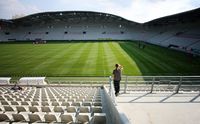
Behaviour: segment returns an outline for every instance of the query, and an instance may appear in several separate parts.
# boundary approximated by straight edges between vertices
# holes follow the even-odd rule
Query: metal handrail
[[[133,86],[139,87],[137,86],[141,85],[139,86],[145,86],[145,84],[148,88],[148,90],[151,94],[158,86],[166,86],[164,85],[172,86],[174,87],[173,91],[178,94],[181,89],[182,91],[185,86],[194,86],[194,85],[198,86],[199,92],[200,90],[200,76],[123,76],[124,81],[121,81],[121,83],[124,83],[124,93],[126,93],[128,88],[128,87]]]

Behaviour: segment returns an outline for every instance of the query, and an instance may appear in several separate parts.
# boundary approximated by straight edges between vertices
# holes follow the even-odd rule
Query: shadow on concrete
[[[124,93],[118,96],[118,98],[127,98],[134,97],[134,99],[121,102],[117,102],[120,103],[200,103],[200,100],[196,101],[195,100],[199,98],[200,98],[200,92],[199,94],[195,93],[193,94],[192,92],[191,94],[189,93],[190,94],[189,96],[187,92],[186,94],[180,93],[170,93],[172,94],[166,93],[167,94],[162,93],[160,96],[156,96],[159,95],[159,93],[152,93],[148,92],[146,93],[133,93],[132,97],[131,95],[130,97],[130,93],[129,96],[125,96],[127,95],[125,94]],[[161,97],[161,100],[157,100],[157,101],[154,100],[150,101],[152,100],[142,101],[136,101],[143,98],[152,98],[150,97],[154,98],[158,98]],[[179,98],[183,98],[182,100],[178,99],[176,100],[172,100],[166,101],[171,98],[175,98],[173,99]],[[133,95],[135,94],[136,96]],[[155,96],[153,96],[154,94]]]

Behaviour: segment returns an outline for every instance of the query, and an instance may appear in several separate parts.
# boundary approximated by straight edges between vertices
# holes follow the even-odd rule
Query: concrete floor
[[[124,94],[122,93],[117,97],[116,98],[117,104],[117,108],[120,113],[124,113],[131,123],[132,124],[200,124],[200,94],[197,92],[183,93],[175,94],[168,92],[161,92],[150,94],[146,92],[130,92],[132,93],[128,93]]]

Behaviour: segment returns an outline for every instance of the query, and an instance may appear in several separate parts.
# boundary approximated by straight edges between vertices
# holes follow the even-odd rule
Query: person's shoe
[[[119,96],[119,93],[116,93],[116,96]]]

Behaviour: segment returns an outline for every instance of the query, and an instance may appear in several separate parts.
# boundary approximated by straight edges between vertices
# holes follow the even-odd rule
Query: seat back
[[[78,123],[82,124],[89,123],[89,119],[88,115],[77,115],[76,120],[77,123],[80,124]]]
[[[50,108],[45,106],[46,107],[41,107],[42,112],[51,112]]]
[[[26,112],[26,109],[22,106],[17,106],[16,108],[19,114],[19,112]]]
[[[95,114],[92,118],[91,122],[95,124],[106,124],[106,118],[105,114],[101,113],[103,114]]]
[[[37,122],[41,122],[42,121],[39,115],[37,114],[30,114],[28,115],[29,117],[29,122],[32,123]]]
[[[67,109],[67,112],[72,113],[76,113],[76,108],[74,107],[67,107],[66,111]]]
[[[68,124],[73,123],[73,119],[71,115],[64,115],[64,114],[60,116],[61,122],[62,123],[68,123],[66,124],[70,123]]]
[[[0,113],[0,122],[1,122],[8,121],[6,122],[10,121],[9,117],[7,115],[2,113],[1,115]]]
[[[12,114],[14,122],[25,122],[26,121],[23,115],[19,114]]]
[[[59,112],[63,113],[64,111],[62,107],[55,106],[54,108],[54,112]]]
[[[34,113],[35,112],[39,112],[38,108],[36,107],[34,107],[30,106],[29,109],[30,112]]]
[[[57,122],[57,120],[55,116],[56,115],[50,114],[46,114],[45,116],[44,114],[45,122],[49,123],[56,122]]]
[[[4,110],[7,111],[14,111],[14,109],[10,106],[4,106]]]

